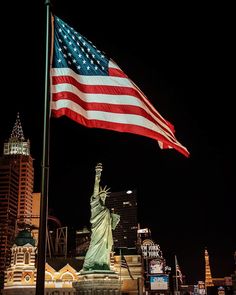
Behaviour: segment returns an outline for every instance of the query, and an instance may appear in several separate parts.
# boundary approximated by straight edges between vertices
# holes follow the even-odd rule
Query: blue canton
[[[53,67],[56,68],[70,68],[75,72],[80,75],[96,76],[97,75],[108,76],[108,58],[99,50],[88,40],[69,26],[59,18],[55,17],[54,27],[55,25],[54,34],[55,34],[54,39],[55,40],[54,44]]]

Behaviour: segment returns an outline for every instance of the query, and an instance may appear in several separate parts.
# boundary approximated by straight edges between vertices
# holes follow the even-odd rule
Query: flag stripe
[[[81,106],[86,110],[101,110],[113,113],[123,113],[138,115],[145,117],[154,123],[159,122],[163,129],[170,138],[175,142],[175,138],[170,128],[157,118],[155,119],[150,111],[142,104],[138,100],[133,97],[129,96],[122,96],[120,100],[117,100],[115,96],[99,94],[98,95],[90,94],[85,95],[80,91],[69,84],[62,84],[57,89],[57,93],[54,92],[55,87],[52,88],[53,101],[57,101],[64,98],[68,98],[75,103],[79,104]]]
[[[83,111],[81,113],[85,115],[85,111],[90,110],[96,110],[101,109],[104,111],[108,111],[111,113],[121,113],[125,114],[127,120],[122,122],[129,124],[134,124],[130,118],[136,114],[153,122],[152,126],[148,127],[151,124],[144,125],[142,124],[143,127],[150,128],[154,131],[160,132],[165,139],[168,140],[177,147],[181,147],[181,144],[176,140],[172,131],[173,128],[171,124],[165,124],[166,121],[156,112],[156,114],[152,114],[152,110],[138,98],[135,96],[120,95],[96,94],[96,95],[89,93],[88,94],[80,91],[73,85],[74,83],[69,84],[68,81],[70,81],[68,76],[63,76],[59,77],[58,77],[57,73],[55,79],[59,78],[60,84],[57,84],[52,87],[53,101],[58,101],[64,98],[69,98],[69,101],[64,100],[65,105],[63,107],[71,108],[75,111],[76,107],[71,105],[70,101],[77,103],[79,107],[83,107]],[[63,104],[58,102],[57,105],[52,104],[52,109],[55,110],[59,108],[59,104],[62,108]],[[161,137],[153,134],[151,138],[158,140],[162,139]],[[115,130],[122,132],[132,132],[130,131],[121,130],[117,130],[118,126]],[[148,136],[144,131],[141,135]],[[73,77],[77,76],[76,73],[73,73]],[[58,72],[55,68],[52,72]],[[139,135],[137,128],[135,133]],[[144,123],[149,121],[142,120]],[[112,104],[117,104],[117,107],[116,107]],[[139,110],[136,106],[140,106]],[[111,129],[111,125],[110,127],[105,129]],[[148,114],[142,111],[145,110]],[[82,78],[76,77],[80,80]],[[100,79],[95,78],[96,81]],[[93,125],[94,128],[98,126]],[[165,142],[166,147],[167,146],[167,142]],[[65,80],[64,84],[61,83]],[[70,71],[71,75],[72,73],[71,69]],[[84,102],[86,101],[86,107]],[[134,128],[129,130],[135,130]],[[68,116],[69,112],[66,113]],[[158,117],[155,116],[157,113]],[[118,103],[123,105],[118,105]],[[87,115],[87,120],[89,117]],[[158,122],[158,125],[155,123]],[[91,103],[93,102],[97,104]]]
[[[61,76],[53,79],[52,93],[53,97],[53,101],[59,100],[59,99],[67,97],[75,102],[76,102],[76,96],[85,102],[90,103],[95,102],[99,103],[101,107],[105,106],[106,104],[115,105],[113,104],[122,105],[126,107],[121,111],[124,113],[129,112],[129,106],[137,106],[143,109],[150,115],[153,117],[153,122],[158,122],[167,133],[171,134],[171,137],[174,138],[172,125],[168,123],[158,114],[153,112],[151,108],[147,105],[142,102],[140,98],[127,92],[123,92],[123,94],[118,96],[116,91],[115,94],[108,91],[101,90],[102,87],[99,85],[96,87],[100,90],[95,91],[95,86],[89,87],[91,86],[85,85],[85,86],[80,84],[74,83],[74,79],[70,79],[70,77],[66,76]],[[71,93],[72,94],[71,99],[70,97]]]
[[[77,75],[73,70],[65,68],[56,68],[52,70],[52,85],[56,85],[63,84],[71,84],[77,88],[85,93],[104,94],[111,94],[115,96],[111,100],[117,99],[122,101],[122,97],[126,95],[132,97],[136,99],[140,99],[140,103],[147,107],[162,121],[166,124],[171,128],[172,132],[174,132],[174,126],[162,117],[158,111],[152,106],[145,96],[137,86],[129,79],[125,75],[124,80],[120,77],[94,76],[87,76]]]
[[[79,123],[85,126],[92,128],[100,128],[118,131],[121,132],[128,132],[145,136],[152,138],[156,140],[160,140],[168,145],[171,143],[174,148],[183,153],[184,153],[182,147],[178,142],[171,142],[170,138],[167,137],[166,133],[162,130],[156,125],[142,116],[138,116],[133,114],[120,114],[94,110],[90,111],[85,110],[78,104],[70,100],[59,100],[55,106],[55,102],[52,102],[52,107],[55,111],[54,112],[54,117],[59,117],[65,115],[69,117]]]

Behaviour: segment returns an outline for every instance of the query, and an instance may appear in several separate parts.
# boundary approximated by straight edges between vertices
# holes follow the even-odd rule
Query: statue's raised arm
[[[98,195],[100,188],[101,173],[103,169],[102,168],[102,164],[100,163],[98,163],[95,168],[95,179],[94,190],[93,195],[96,196]]]
[[[112,248],[113,244],[112,231],[115,228],[119,221],[120,216],[116,214],[111,214],[109,210],[105,205],[105,201],[109,190],[105,186],[104,189],[100,189],[100,184],[102,168],[102,164],[98,163],[95,168],[95,181],[93,194],[90,199],[91,211],[90,224],[91,222],[91,238],[89,248],[86,254],[83,266],[83,271],[110,270],[110,255]]]

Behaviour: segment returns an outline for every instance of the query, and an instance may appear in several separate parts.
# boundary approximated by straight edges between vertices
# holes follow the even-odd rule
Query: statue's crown
[[[108,191],[111,189],[106,187],[108,186],[105,185],[104,188],[100,187],[99,195],[101,193],[106,193],[106,195],[108,195],[112,192]]]

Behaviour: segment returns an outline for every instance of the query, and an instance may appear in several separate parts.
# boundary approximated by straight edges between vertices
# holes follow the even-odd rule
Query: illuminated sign
[[[163,259],[159,260],[161,259],[152,259],[151,261],[150,259],[149,266],[149,273],[152,274],[158,274],[163,273]]]
[[[161,275],[150,276],[150,289],[153,290],[168,290],[169,280],[169,279],[168,275],[163,275],[165,274]]]
[[[205,286],[205,282],[203,281],[198,281],[198,294],[203,295],[207,294],[206,293]]]
[[[160,247],[161,246],[153,244],[155,245],[141,245],[141,247],[142,253],[144,258],[153,258],[162,257],[162,253],[160,249]]]

